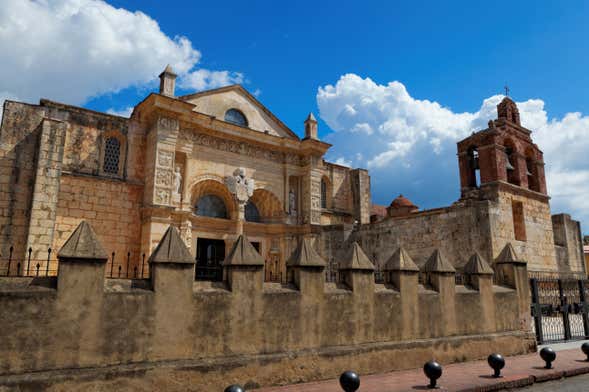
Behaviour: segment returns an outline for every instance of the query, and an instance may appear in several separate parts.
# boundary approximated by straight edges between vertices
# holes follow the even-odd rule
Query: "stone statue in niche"
[[[181,173],[180,166],[176,166],[174,176],[174,192],[177,196],[181,194],[182,174]]]
[[[289,193],[289,213],[291,216],[295,216],[297,215],[296,202],[296,196],[292,188]]]

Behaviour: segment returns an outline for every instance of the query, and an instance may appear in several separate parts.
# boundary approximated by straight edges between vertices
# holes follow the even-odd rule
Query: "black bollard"
[[[425,363],[423,369],[425,374],[430,380],[429,388],[437,388],[436,384],[437,380],[441,377],[442,373],[442,366],[435,361],[430,361]]]
[[[586,342],[582,344],[581,348],[583,352],[587,357],[587,361],[589,361],[589,343]]]
[[[488,356],[488,363],[491,368],[494,369],[494,373],[493,377],[499,378],[500,377],[501,377],[500,371],[504,368],[505,364],[505,360],[502,356],[502,355],[495,353],[494,353]]]
[[[360,379],[357,373],[350,371],[346,371],[341,374],[339,381],[342,388],[345,392],[354,392],[359,389],[360,385]]]
[[[540,355],[542,359],[546,362],[546,364],[545,368],[547,369],[551,369],[552,367],[552,363],[556,358],[556,353],[552,348],[548,347],[544,347],[540,352]]]
[[[245,391],[240,385],[236,384],[232,385],[231,385],[226,388],[225,388],[224,392],[245,392]]]

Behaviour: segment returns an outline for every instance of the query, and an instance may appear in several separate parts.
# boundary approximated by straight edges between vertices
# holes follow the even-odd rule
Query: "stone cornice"
[[[212,116],[193,111],[194,105],[183,101],[157,94],[151,94],[135,108],[132,118],[141,124],[147,129],[161,117],[170,117],[180,122],[180,138],[185,141],[191,141],[197,144],[237,153],[244,151],[254,152],[252,156],[279,163],[303,164],[294,162],[308,156],[323,156],[332,145],[316,140],[300,140],[275,136],[247,128],[242,127],[219,120]],[[292,155],[299,155],[296,160]]]

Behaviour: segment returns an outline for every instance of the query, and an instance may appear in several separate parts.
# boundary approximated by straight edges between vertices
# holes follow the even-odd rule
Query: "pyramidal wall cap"
[[[519,259],[511,243],[507,243],[507,244],[501,252],[497,260],[498,263],[510,263],[514,262],[521,263],[525,263],[525,261]]]
[[[361,248],[358,243],[354,242],[352,246],[340,267],[340,269],[345,270],[361,270],[372,271],[374,270],[374,266]]]
[[[292,256],[287,262],[287,266],[300,267],[325,267],[326,264],[324,260],[316,251],[312,245],[310,238],[304,238],[299,244]]]
[[[424,272],[433,272],[450,273],[454,273],[455,271],[454,267],[444,258],[442,256],[439,250],[436,249],[430,257],[424,266]]]
[[[108,255],[100,243],[93,229],[86,221],[82,221],[67,240],[58,252],[58,259],[73,259],[96,260],[105,261],[108,259]]]
[[[224,261],[224,265],[255,266],[264,266],[264,259],[257,251],[249,241],[246,235],[242,233],[238,238],[228,256]]]
[[[385,264],[385,271],[408,271],[419,272],[419,268],[417,266],[403,247],[399,247],[387,261]]]
[[[472,275],[493,275],[494,273],[493,269],[489,265],[479,254],[478,252],[475,252],[464,267],[464,273]]]
[[[191,255],[180,235],[176,227],[169,226],[156,248],[148,260],[149,263],[163,263],[186,264],[194,264],[195,260]]]

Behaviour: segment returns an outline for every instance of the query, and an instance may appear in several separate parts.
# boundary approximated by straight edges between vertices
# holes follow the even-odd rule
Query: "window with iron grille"
[[[327,208],[327,185],[325,181],[325,180],[322,179],[321,182],[321,208]]]
[[[120,142],[117,138],[113,137],[109,137],[105,143],[104,157],[103,166],[103,172],[110,174],[118,174],[119,172],[120,157],[121,147]]]

